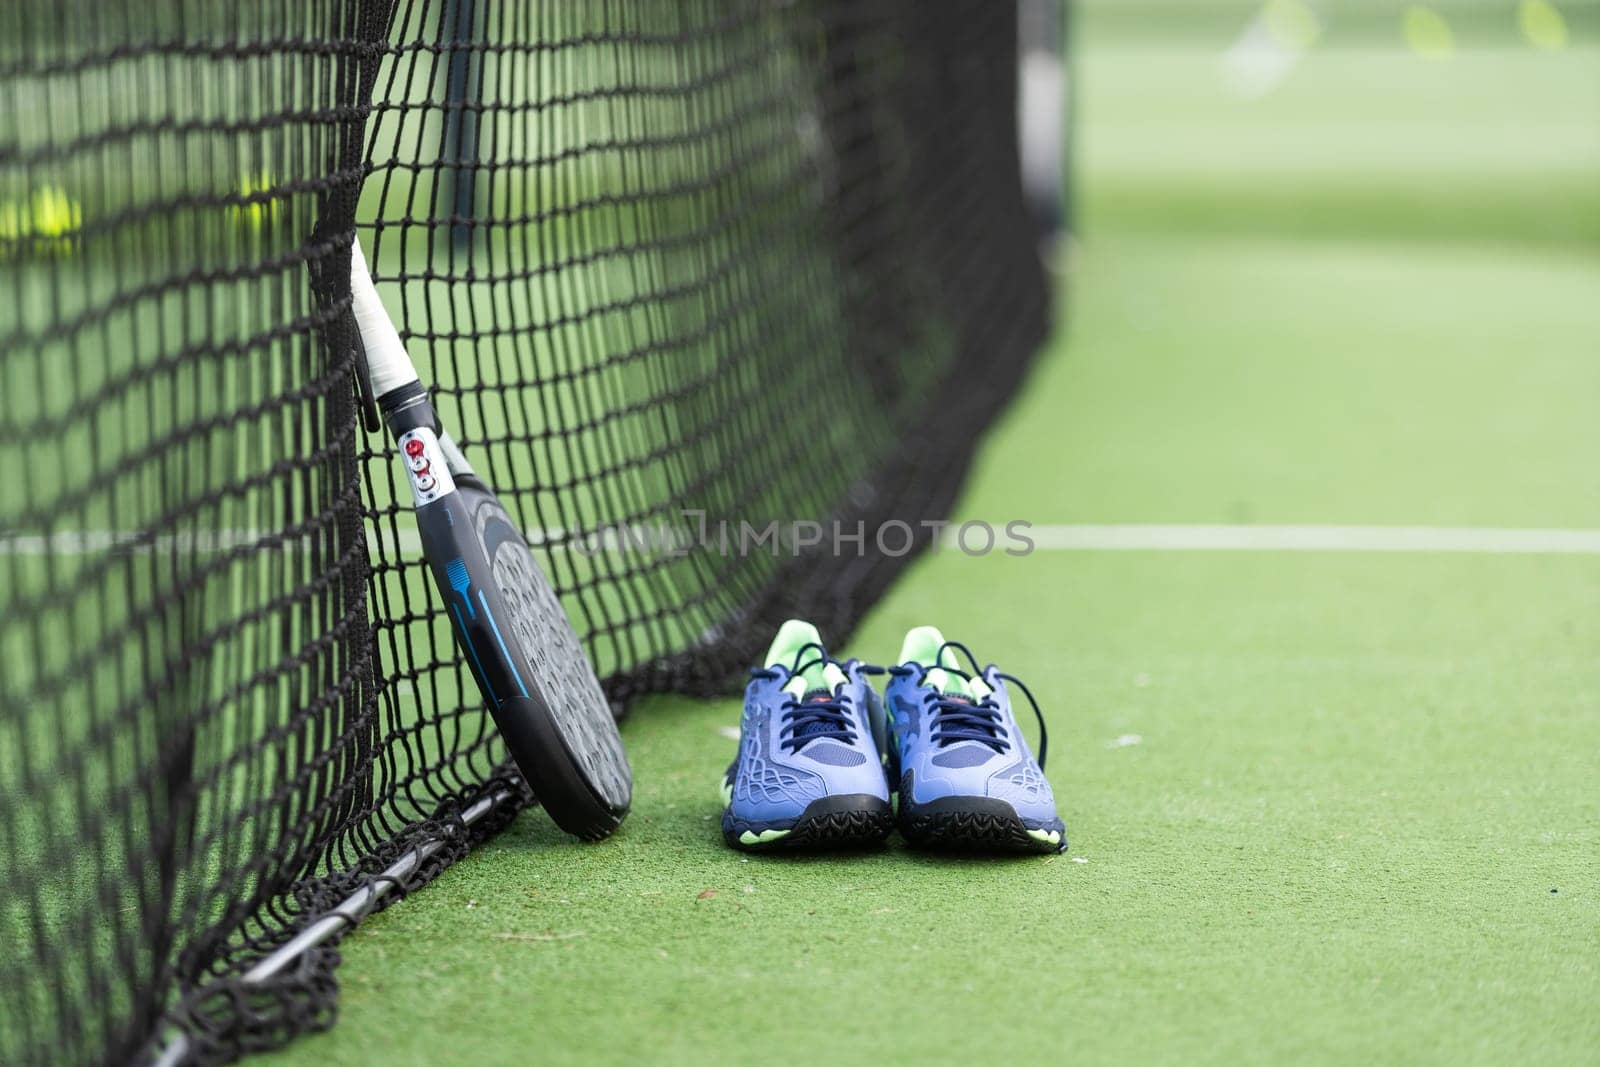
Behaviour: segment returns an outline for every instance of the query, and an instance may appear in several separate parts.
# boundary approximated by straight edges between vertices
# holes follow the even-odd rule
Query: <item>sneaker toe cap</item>
[[[1053,793],[1049,784],[1040,770],[1029,761],[1020,763],[996,772],[989,778],[986,791],[988,796],[1009,803],[1023,820],[1031,824],[1053,824],[1059,822]]]

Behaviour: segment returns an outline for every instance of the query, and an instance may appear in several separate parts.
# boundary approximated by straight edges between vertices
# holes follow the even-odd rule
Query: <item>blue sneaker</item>
[[[853,660],[842,662],[829,658],[813,625],[792,619],[780,627],[763,668],[754,669],[746,691],[739,754],[724,776],[722,831],[728,845],[748,850],[800,847],[843,847],[883,842],[894,824],[884,766],[886,731],[882,704],[865,676],[882,671]]]
[[[980,850],[1055,852],[1066,849],[1064,825],[1057,814],[1054,797],[1042,770],[1047,746],[1043,715],[1024,685],[991,665],[978,671],[976,660],[964,645],[946,641],[936,627],[918,627],[907,633],[898,666],[890,668],[886,699],[892,717],[891,772],[899,780],[899,828],[908,841],[924,846]],[[1008,682],[1024,692],[1040,721],[1040,753],[1036,762],[1012,713]],[[952,649],[964,651],[973,667],[972,674],[957,668]]]

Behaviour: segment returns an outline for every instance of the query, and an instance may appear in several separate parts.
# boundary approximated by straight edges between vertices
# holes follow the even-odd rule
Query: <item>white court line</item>
[[[1165,525],[1085,524],[1077,525],[1035,525],[1019,532],[1032,540],[1036,551],[1203,551],[1276,552],[1284,551],[1600,555],[1600,529],[1303,525]],[[137,533],[103,530],[67,531],[50,534],[0,534],[0,555],[28,556],[94,554],[118,548],[136,552],[173,551],[220,552],[265,541],[268,532],[243,529],[166,535],[143,541]],[[373,535],[388,550],[406,554],[421,553],[420,539],[415,529],[401,523],[397,535],[384,528]],[[942,544],[947,551],[959,549],[959,523],[947,527]],[[530,541],[538,545],[550,532],[530,529]],[[998,537],[994,553],[1020,543]],[[303,548],[306,537],[285,542],[286,547]],[[974,534],[974,546],[985,539]]]
[[[1505,554],[1600,554],[1600,529],[1557,529],[1466,527],[1298,525],[1048,525],[1024,531],[1041,551],[1097,550],[1194,551],[1256,551],[1393,552]]]

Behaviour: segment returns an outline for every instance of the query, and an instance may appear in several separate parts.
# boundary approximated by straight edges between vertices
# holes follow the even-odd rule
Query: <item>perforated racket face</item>
[[[532,673],[531,684],[536,687],[579,770],[601,800],[615,810],[625,809],[631,798],[631,772],[612,711],[592,667],[552,587],[533,558],[519,530],[494,498],[485,496],[474,510],[474,526],[490,564],[492,577],[509,615],[511,633],[507,637]]]

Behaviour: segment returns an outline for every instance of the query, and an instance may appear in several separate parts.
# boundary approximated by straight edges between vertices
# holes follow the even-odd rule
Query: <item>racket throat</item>
[[[414,381],[390,391],[378,398],[378,405],[396,442],[398,456],[406,472],[416,507],[421,508],[455,492],[457,468],[453,469],[448,453],[461,454],[451,441],[447,452],[437,415],[421,382]]]

